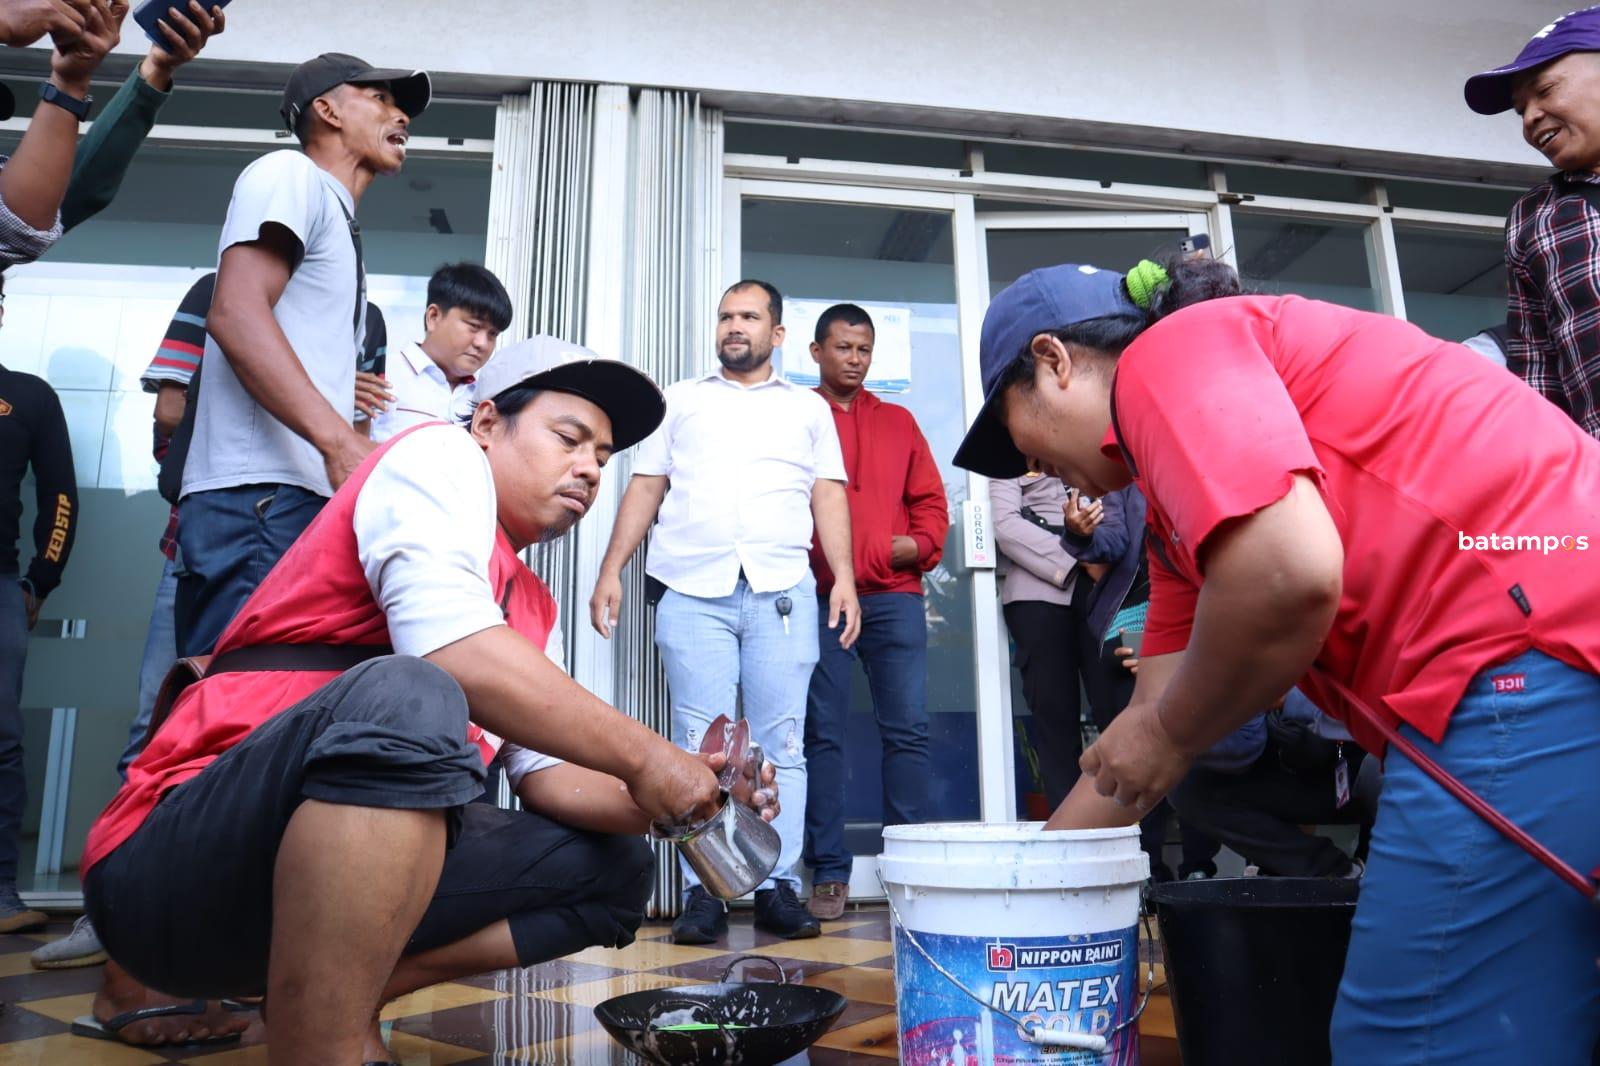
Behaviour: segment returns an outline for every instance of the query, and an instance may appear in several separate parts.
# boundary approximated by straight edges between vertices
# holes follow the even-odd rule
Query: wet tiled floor
[[[755,951],[775,958],[798,980],[842,993],[851,1003],[834,1028],[797,1062],[826,1066],[850,1063],[883,1063],[898,1058],[889,916],[881,909],[864,906],[825,926],[825,936],[807,941],[782,941],[752,929],[749,911],[735,911],[726,948],[673,946],[666,925],[646,925],[635,944],[624,950],[593,949],[527,970],[502,972],[427,989],[392,1004],[383,1014],[392,1057],[405,1066],[455,1064],[548,1063],[578,1066],[638,1062],[612,1042],[596,1022],[592,1008],[604,999],[630,991],[714,981],[737,955]],[[70,1021],[88,1012],[101,968],[46,972],[31,970],[28,955],[39,943],[65,934],[70,923],[61,921],[39,935],[0,937],[0,1066],[151,1066],[162,1063],[202,1063],[206,1066],[266,1066],[262,1026],[255,1022],[239,1044],[213,1049],[144,1050],[71,1036]],[[1179,1062],[1170,1007],[1158,965],[1157,988],[1140,1026],[1144,1066],[1168,1066]],[[751,963],[752,978],[765,978],[762,967]]]

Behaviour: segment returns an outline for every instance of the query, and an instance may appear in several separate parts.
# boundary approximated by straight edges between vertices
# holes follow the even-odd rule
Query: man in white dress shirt
[[[371,439],[380,444],[413,425],[449,418],[470,408],[474,377],[493,354],[499,334],[509,326],[513,313],[511,300],[499,278],[480,265],[462,262],[441,267],[429,278],[424,340],[407,344],[387,364],[386,382],[391,396],[388,405],[372,421]]]
[[[806,781],[803,749],[807,690],[819,654],[818,605],[809,557],[814,526],[836,582],[828,604],[828,638],[852,646],[861,625],[853,572],[845,467],[833,417],[823,398],[775,373],[770,356],[783,339],[781,295],[767,282],[746,279],[729,288],[719,304],[716,335],[719,370],[670,386],[664,423],[638,450],[591,603],[591,622],[607,638],[622,600],[620,573],[654,522],[646,573],[667,587],[657,611],[657,642],[667,673],[673,706],[673,741],[695,751],[714,717],[741,711],[777,772],[785,810],[774,822],[783,846],[773,877],[755,893],[756,926],[785,938],[817,936],[821,927],[798,901],[796,868],[802,849]],[[726,906],[706,893],[685,865],[689,890],[672,934],[676,943],[713,944],[726,933]]]

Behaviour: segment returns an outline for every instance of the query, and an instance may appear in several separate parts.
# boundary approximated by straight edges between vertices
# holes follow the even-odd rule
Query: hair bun
[[[1150,312],[1155,295],[1170,282],[1170,277],[1166,269],[1152,260],[1143,259],[1128,272],[1125,278],[1125,286],[1132,302],[1144,311]]]

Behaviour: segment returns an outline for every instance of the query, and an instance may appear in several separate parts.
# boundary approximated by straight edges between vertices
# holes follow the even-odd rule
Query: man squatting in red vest
[[[480,373],[470,429],[435,422],[402,433],[367,458],[262,583],[223,634],[208,676],[185,691],[89,834],[84,861],[86,907],[114,962],[90,1023],[115,1032],[129,1024],[120,1014],[175,1005],[140,984],[180,998],[265,995],[270,1061],[275,1066],[388,1062],[375,1019],[384,1002],[440,981],[558,958],[588,946],[630,944],[650,892],[652,853],[640,835],[654,817],[676,822],[711,813],[722,758],[691,755],[582,689],[547,654],[558,615],[552,596],[516,553],[569,530],[592,504],[606,460],[652,433],[665,414],[662,393],[641,371],[550,337],[537,337],[501,351]],[[524,811],[474,804],[500,740]],[[751,801],[770,821],[778,805],[770,764]],[[221,1015],[199,1017],[190,1038],[238,1029]]]

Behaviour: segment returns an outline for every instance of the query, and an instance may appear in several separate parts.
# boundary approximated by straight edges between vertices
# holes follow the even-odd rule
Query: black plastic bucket
[[[1170,882],[1153,886],[1149,898],[1158,923],[1183,1066],[1237,1066],[1255,1063],[1306,1066],[1331,1063],[1329,1029],[1337,990],[1342,974],[1359,887],[1356,879],[1253,877]]]

